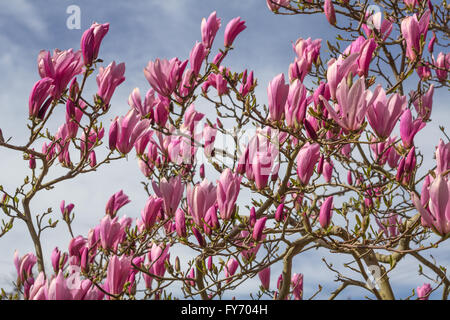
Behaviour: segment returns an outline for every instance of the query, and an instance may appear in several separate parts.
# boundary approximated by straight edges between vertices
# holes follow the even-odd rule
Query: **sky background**
[[[113,61],[126,63],[126,80],[115,92],[109,117],[125,114],[129,108],[127,102],[129,93],[136,87],[140,87],[142,95],[150,87],[142,72],[150,59],[179,57],[182,61],[187,58],[194,43],[201,40],[200,27],[201,19],[208,16],[214,10],[222,20],[222,27],[217,36],[215,48],[222,43],[224,29],[227,22],[238,15],[246,22],[247,28],[234,43],[234,49],[224,63],[234,71],[253,70],[260,86],[256,90],[260,105],[267,102],[266,90],[268,82],[282,71],[287,78],[288,65],[295,59],[292,44],[298,37],[322,38],[322,53],[326,52],[325,39],[333,39],[335,33],[323,15],[309,16],[277,16],[268,10],[264,0],[206,0],[88,1],[72,1],[52,0],[30,1],[20,0],[10,1],[0,0],[0,42],[3,48],[0,52],[0,106],[1,110],[0,125],[5,137],[13,137],[12,143],[23,144],[27,137],[28,99],[31,88],[39,78],[36,61],[39,50],[67,49],[72,48],[78,50],[82,33],[95,21],[101,23],[110,22],[110,29],[102,44],[100,54],[106,65]],[[62,199],[75,204],[76,220],[74,226],[75,234],[85,235],[103,217],[105,204],[111,195],[122,189],[133,201],[119,212],[133,218],[138,217],[147,197],[140,182],[144,179],[138,168],[135,156],[130,154],[128,159],[102,168],[97,172],[69,181],[58,184],[56,188],[36,196],[32,208],[37,214],[50,207],[54,209],[54,218],[60,218],[59,204]],[[320,283],[324,288],[317,298],[327,298],[337,287],[335,276],[324,268],[322,256],[337,266],[348,261],[347,257],[332,255],[323,249],[295,257],[293,272],[304,273],[304,297],[308,298],[315,293]],[[15,277],[15,270],[12,262],[15,249],[22,255],[32,250],[32,243],[23,224],[19,220],[11,232],[0,239],[0,287],[7,287]],[[448,92],[436,91],[432,118],[436,120],[418,134],[416,141],[424,154],[426,163],[433,165],[434,149],[442,135],[437,126],[449,124],[448,101]],[[21,154],[1,149],[0,165],[3,169],[0,178],[0,184],[11,190],[21,183],[28,172]],[[399,298],[410,296],[412,289],[428,280],[417,276],[418,264],[406,258],[391,275],[392,284]],[[56,229],[43,235],[44,252],[47,258],[55,246],[66,249],[70,240],[64,224],[60,223]],[[67,15],[66,10],[69,5],[78,5],[81,10],[81,29],[70,30],[66,26]],[[448,266],[450,259],[450,248],[447,243],[432,253],[441,265]],[[363,298],[367,293],[357,288],[348,288],[338,298]],[[259,281],[251,281],[248,285],[230,294],[247,299],[243,293],[257,289]],[[49,126],[54,133],[64,118],[64,109],[56,112]],[[97,91],[93,76],[87,88],[87,98]],[[199,104],[198,110],[207,114],[209,105]],[[278,273],[272,272],[271,286],[275,286]],[[104,122],[109,128],[108,118]],[[171,256],[174,260],[176,250]]]

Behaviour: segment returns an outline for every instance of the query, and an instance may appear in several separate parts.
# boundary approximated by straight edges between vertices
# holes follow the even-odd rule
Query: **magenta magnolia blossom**
[[[124,62],[117,65],[113,60],[113,62],[106,67],[107,68],[100,67],[98,76],[97,77],[97,81],[98,89],[97,94],[102,100],[105,105],[109,104],[113,94],[116,89],[125,79],[124,75],[125,71],[125,66]]]
[[[212,45],[218,30],[220,28],[221,24],[221,19],[216,17],[216,13],[214,10],[207,19],[203,18],[202,20],[201,27],[202,41],[205,48],[210,49]]]
[[[420,301],[421,300],[428,300],[429,298],[429,294],[431,293],[432,289],[430,284],[428,283],[424,283],[421,287],[417,287],[417,295]]]
[[[187,59],[183,64],[176,58],[169,60],[163,59],[156,59],[154,62],[150,61],[147,66],[144,70],[144,74],[149,83],[153,88],[157,92],[161,95],[166,97],[171,95],[175,89],[179,80],[181,79],[181,74],[182,74],[187,63]]]
[[[415,206],[422,216],[422,222],[424,226],[433,228],[437,233],[443,236],[450,234],[450,181],[445,177],[440,174],[437,177],[429,186],[429,201],[424,205],[416,194],[412,193],[410,194]]]
[[[285,83],[284,75],[282,73],[273,78],[269,85],[267,89],[268,101],[269,99],[268,105],[270,114],[270,118],[275,121],[278,121],[282,119],[284,112],[284,105],[285,105],[289,90],[289,85]]]
[[[81,58],[81,51],[73,52],[73,49],[63,51],[55,49],[52,56],[49,51],[41,51],[38,56],[38,68],[41,78],[49,78],[53,79],[53,84],[54,86],[52,94],[55,99],[59,99],[61,95],[73,77],[79,74],[83,71],[83,64]]]
[[[134,109],[130,109],[125,117],[116,118],[113,122],[110,127],[109,134],[109,145],[112,150],[116,149],[123,154],[128,154],[132,149],[137,139],[138,139],[149,130],[149,120],[145,119],[141,120],[138,114]]]
[[[105,211],[107,215],[109,215],[114,218],[120,208],[127,204],[131,202],[126,194],[124,194],[122,190],[112,195],[114,196],[111,196],[107,203]]]
[[[228,167],[222,173],[219,180],[217,182],[217,202],[221,218],[224,220],[229,220],[233,216],[236,201],[239,194],[242,177],[237,174],[232,172]]]
[[[412,16],[407,17],[402,20],[401,25],[401,31],[406,43],[406,53],[407,57],[411,60],[415,60],[417,56],[422,53],[421,39],[422,35],[425,40],[430,22],[430,17],[431,13],[428,9],[418,21],[416,13]]]
[[[164,178],[160,181],[159,185],[153,180],[152,185],[154,191],[157,196],[163,199],[164,203],[164,211],[167,217],[173,217],[183,196],[184,188],[180,175],[169,179]]]
[[[119,258],[118,256],[114,255],[109,261],[107,271],[107,275],[104,286],[105,291],[113,295],[117,295],[122,293],[124,289],[124,286],[127,280],[132,267],[131,264],[131,258],[129,257],[123,256]]]
[[[319,216],[319,221],[322,228],[328,228],[329,225],[331,221],[332,215],[333,201],[333,197],[331,196],[325,200],[321,206]]]
[[[208,209],[216,203],[217,196],[216,195],[216,187],[205,179],[200,183],[194,186],[188,185],[187,188],[187,203],[189,208],[189,212],[197,226],[202,226],[203,224],[202,220],[205,216]]]
[[[224,42],[224,46],[226,47],[230,47],[233,43],[235,39],[242,31],[246,29],[245,22],[240,20],[241,18],[239,17],[235,17],[237,18],[232,19],[227,25],[225,29]]]
[[[80,46],[82,52],[85,65],[91,65],[98,56],[100,45],[104,37],[109,29],[109,23],[101,24],[93,23],[91,27],[83,33]]]
[[[373,101],[367,110],[367,118],[371,126],[380,138],[385,139],[389,137],[396,124],[406,107],[406,97],[402,96],[397,93],[392,95],[388,99],[383,88],[379,84],[376,88],[373,95]]]
[[[307,185],[314,171],[315,166],[319,160],[320,154],[320,144],[312,144],[306,143],[299,152],[297,158],[297,173],[300,180],[303,185]]]
[[[44,119],[45,114],[53,99],[52,97],[52,93],[54,89],[53,83],[53,79],[46,77],[36,82],[36,84],[34,85],[29,97],[29,116],[41,119]]]
[[[401,117],[400,122],[400,134],[403,144],[407,148],[411,148],[414,144],[414,137],[419,131],[425,127],[426,123],[419,118],[413,121],[411,111],[408,109],[406,109]]]
[[[336,92],[337,105],[338,111],[333,108],[323,97],[322,100],[331,117],[344,129],[350,131],[355,131],[359,130],[365,118],[367,108],[371,103],[371,92],[365,89],[364,78],[359,78],[349,89],[346,79],[343,79],[339,85]]]

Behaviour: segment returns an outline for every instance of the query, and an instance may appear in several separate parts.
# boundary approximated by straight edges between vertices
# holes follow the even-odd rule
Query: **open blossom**
[[[381,85],[378,85],[375,90],[373,96],[373,102],[369,106],[367,110],[367,118],[371,126],[379,137],[383,139],[389,137],[403,111],[406,109],[406,97],[396,93],[387,98],[384,90]]]
[[[154,61],[149,61],[148,65],[144,70],[144,74],[149,83],[156,92],[165,97],[167,97],[171,95],[175,89],[179,80],[180,80],[188,61],[187,59],[185,62],[181,62],[176,58],[172,58],[171,60],[163,59],[157,59],[153,62]]]
[[[310,38],[304,39],[299,37],[293,45],[294,50],[299,60],[300,59],[306,59],[307,64],[308,68],[308,72],[311,68],[312,64],[316,62],[320,54],[321,44],[322,39],[317,39],[313,40]]]
[[[173,217],[176,211],[183,196],[184,186],[180,176],[175,177],[171,177],[168,181],[165,177],[160,181],[159,185],[154,181],[152,181],[152,186],[154,191],[156,195],[164,200],[164,206],[163,206],[166,217]]]
[[[38,56],[38,70],[42,79],[47,77],[53,79],[53,90],[52,95],[54,99],[59,99],[61,95],[73,77],[79,74],[83,71],[83,63],[81,59],[81,51],[73,52],[73,49],[63,51],[55,49],[52,56],[49,51],[42,50]]]
[[[350,72],[355,73],[357,66],[357,61],[359,57],[359,52],[354,52],[344,59],[341,55],[337,60],[333,58],[328,62],[327,79],[328,88],[332,99],[336,99],[336,92],[338,87],[347,76]]]
[[[420,212],[422,219],[422,224],[427,227],[431,227],[434,231],[443,236],[450,234],[450,182],[447,178],[442,176],[442,174],[438,174],[436,178],[429,186],[429,190],[426,195],[421,195],[430,199],[423,204],[421,200],[415,193],[411,193],[411,197],[416,208]]]
[[[110,217],[115,217],[115,216],[120,208],[131,202],[126,194],[125,195],[121,189],[120,191],[111,196],[107,203],[105,211],[106,211],[106,214],[112,216]]]
[[[83,56],[85,66],[86,65],[91,65],[98,56],[100,45],[104,37],[109,29],[109,23],[101,24],[93,23],[91,27],[83,33],[80,45]]]
[[[128,154],[132,149],[137,139],[138,139],[149,130],[150,124],[148,119],[141,119],[135,109],[130,109],[125,117],[116,118],[113,122],[110,127],[109,134],[109,145],[112,150],[116,149],[123,154]]]
[[[150,114],[152,107],[155,105],[156,101],[154,94],[156,92],[152,89],[149,89],[146,94],[145,99],[142,103],[141,97],[140,90],[139,88],[135,88],[129,96],[128,103],[130,107],[134,108],[141,117],[144,117]]]
[[[418,118],[413,121],[411,111],[408,109],[406,109],[401,117],[400,122],[400,134],[403,144],[407,148],[411,148],[414,144],[414,137],[419,131],[425,127],[426,123],[421,120],[423,119]]]
[[[359,78],[349,89],[346,79],[343,79],[339,85],[336,92],[337,104],[338,110],[335,110],[322,96],[322,100],[331,117],[344,129],[348,131],[355,131],[359,130],[363,123],[365,118],[367,108],[372,102],[371,97],[372,95],[370,91],[365,89],[364,78]]]
[[[376,37],[376,33],[373,31],[376,30],[383,41],[387,39],[392,31],[393,27],[393,23],[388,19],[383,19],[383,13],[380,11],[374,13],[369,16],[370,12],[367,12],[367,23],[363,24],[362,27],[367,37]]]
[[[16,249],[14,256],[14,265],[15,265],[18,277],[21,283],[24,283],[28,278],[32,276],[32,269],[35,264],[36,264],[37,260],[36,256],[34,254],[30,253],[27,254],[20,258],[18,253]]]
[[[116,65],[115,60],[106,67],[107,68],[100,67],[98,76],[96,77],[98,88],[97,95],[100,97],[105,105],[109,104],[113,94],[116,89],[121,83],[125,81],[124,72],[125,74],[125,64],[123,63]]]

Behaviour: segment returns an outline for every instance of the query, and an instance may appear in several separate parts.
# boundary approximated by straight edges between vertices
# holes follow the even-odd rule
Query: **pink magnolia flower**
[[[159,277],[163,277],[165,273],[166,269],[165,264],[167,260],[168,263],[170,256],[169,250],[171,246],[168,244],[164,247],[160,245],[153,243],[150,251],[147,256],[150,263],[149,268],[149,272],[155,276]]]
[[[49,51],[41,51],[38,56],[38,70],[42,79],[47,77],[53,79],[53,90],[52,95],[54,99],[59,99],[61,95],[73,77],[81,73],[83,69],[83,63],[81,59],[81,51],[73,52],[73,49],[63,51],[55,49],[52,56]]]
[[[128,102],[129,106],[136,110],[136,111],[141,117],[145,117],[150,114],[153,107],[156,103],[156,100],[154,95],[155,91],[153,89],[149,89],[146,94],[144,102],[142,102],[139,88],[135,88],[129,96]]]
[[[297,162],[297,174],[300,180],[303,185],[307,185],[314,171],[315,166],[319,160],[320,154],[320,146],[316,143],[312,144],[306,143],[299,152],[296,160]]]
[[[290,4],[290,0],[266,0],[267,5],[270,11],[276,12],[279,10],[280,6],[283,7],[288,7]]]
[[[174,91],[176,87],[179,80],[180,80],[186,66],[188,60],[182,63],[176,58],[172,58],[170,61],[166,59],[157,59],[153,62],[154,61],[149,61],[148,65],[144,70],[144,74],[149,83],[153,88],[157,92],[162,96],[167,97],[171,95]]]
[[[422,219],[422,224],[427,227],[431,227],[436,232],[442,236],[447,236],[450,232],[450,203],[449,199],[450,195],[450,181],[439,173],[435,180],[429,185],[429,201],[423,205],[420,199],[415,193],[411,193],[411,197],[416,208],[420,212]]]
[[[391,33],[393,28],[393,23],[387,19],[383,19],[383,15],[382,12],[377,12],[371,15],[370,16],[368,11],[367,18],[367,23],[363,24],[362,28],[368,38],[372,37],[373,38],[377,36],[374,31],[376,30],[380,36],[383,41],[387,39]]]
[[[403,144],[407,148],[411,148],[414,143],[414,137],[419,131],[425,127],[426,123],[419,118],[413,121],[411,111],[408,109],[406,109],[401,117],[400,122],[400,134]]]
[[[84,32],[82,36],[80,45],[83,56],[85,66],[91,65],[97,59],[101,43],[104,37],[109,29],[109,23],[101,24],[93,23],[91,27]]]
[[[413,104],[418,114],[423,120],[424,121],[428,120],[431,114],[433,102],[434,86],[435,85],[431,84],[427,92],[422,94],[421,95],[414,91],[410,91],[410,96]]]
[[[202,42],[196,42],[190,53],[190,62],[191,68],[194,74],[194,75],[198,75],[200,71],[203,62],[206,56],[207,52],[207,50]]]
[[[224,270],[226,279],[227,278],[232,277],[236,272],[237,269],[239,265],[238,261],[234,258],[231,258],[227,263]],[[230,282],[231,280],[232,279],[227,279],[227,282]]]
[[[199,183],[194,186],[188,185],[187,188],[187,201],[189,212],[197,226],[203,226],[203,220],[208,209],[216,203],[217,196],[216,193],[216,187],[206,179]]]
[[[183,196],[184,187],[180,175],[175,177],[171,177],[168,181],[165,177],[160,181],[159,186],[156,182],[152,181],[152,186],[154,191],[157,196],[163,199],[164,203],[164,211],[167,217],[173,217]]]
[[[428,300],[429,298],[429,294],[431,293],[432,289],[430,284],[428,283],[424,283],[421,287],[417,287],[417,293],[419,300]]]
[[[23,284],[28,278],[32,277],[32,269],[36,263],[37,259],[35,255],[31,253],[29,253],[20,258],[17,249],[14,254],[14,264],[16,268],[17,273],[19,282]]]
[[[48,298],[48,283],[43,272],[40,272],[38,276],[31,287],[30,288],[28,295],[28,299],[31,300],[47,300]]]
[[[227,25],[225,29],[224,42],[224,46],[227,47],[231,47],[236,37],[245,29],[246,29],[245,22],[240,20],[240,17],[235,17],[237,18],[232,19]]]
[[[144,134],[148,132],[150,124],[148,119],[141,119],[135,109],[130,109],[126,115],[121,117],[114,120],[110,127],[109,134],[109,145],[112,150],[116,149],[123,154],[128,154],[132,149],[137,139],[138,139]]]
[[[367,112],[367,118],[371,126],[379,137],[383,139],[389,137],[396,124],[406,107],[406,97],[396,93],[387,98],[384,90],[381,85],[378,85],[375,90],[373,95],[372,102],[368,107]]]
[[[209,15],[208,19],[203,18],[201,23],[201,27],[202,41],[206,49],[210,49],[211,48],[217,32],[221,25],[221,19],[216,17],[216,10]]]
[[[149,230],[152,228],[156,221],[158,217],[159,213],[162,208],[164,201],[162,198],[159,198],[154,196],[150,196],[147,201],[145,207],[141,212],[141,219],[139,223],[141,226],[142,224],[143,229]]]
[[[267,217],[263,217],[257,220],[256,221],[253,230],[252,236],[254,240],[258,242],[261,241],[263,233],[267,219]]]
[[[327,19],[330,24],[335,25],[336,23],[336,16],[334,6],[331,0],[325,0],[324,5],[324,12]]]
[[[112,218],[107,214],[102,218],[100,225],[100,242],[102,247],[106,250],[111,249],[115,250],[122,236],[122,226],[118,220],[118,217]]]
[[[303,274],[299,274],[295,273],[292,276],[291,280],[291,284],[292,292],[294,296],[294,300],[302,300],[303,298]]]
[[[441,138],[435,153],[436,157],[436,165],[437,163],[436,170],[435,169],[436,174],[443,174],[447,172],[450,168],[450,142],[446,144],[444,143],[442,139]]]
[[[450,68],[450,53],[445,54],[442,52],[440,52],[436,60],[435,61],[433,56],[434,67],[435,66],[436,67],[435,71],[437,78],[441,81],[446,81],[448,76],[448,71]]]
[[[348,131],[358,131],[361,127],[364,121],[368,105],[372,103],[370,90],[365,90],[364,78],[359,78],[349,89],[346,79],[342,80],[337,89],[336,93],[338,112],[322,97],[321,98],[332,119],[333,119],[344,129]]]
[[[121,258],[115,255],[109,260],[107,271],[107,275],[104,286],[104,290],[113,295],[118,295],[123,292],[125,283],[126,283],[130,273],[132,267],[131,264],[131,257],[122,256]]]
[[[105,105],[109,105],[111,99],[113,94],[116,89],[121,83],[125,81],[124,72],[125,74],[125,64],[123,63],[116,65],[115,60],[106,67],[107,68],[100,67],[99,72],[96,79],[98,87],[97,95],[102,99],[102,101]]]
[[[406,53],[407,57],[411,60],[415,60],[417,56],[422,53],[421,39],[422,35],[425,40],[430,22],[430,17],[431,13],[428,9],[423,15],[419,21],[417,15],[409,16],[403,19],[401,23],[401,32],[406,43]]]
[[[321,44],[322,39],[317,39],[313,40],[310,38],[305,39],[301,38],[298,38],[293,46],[295,52],[299,60],[300,59],[306,59],[308,67],[308,72],[311,68],[312,64],[316,62],[320,54]]]
[[[327,79],[328,88],[332,99],[336,99],[336,93],[337,89],[340,84],[347,76],[349,72],[355,73],[357,66],[357,61],[360,53],[356,52],[351,54],[344,59],[341,55],[338,60],[333,58],[328,62]]]
[[[214,145],[215,140],[217,132],[217,125],[215,124],[211,127],[209,124],[205,123],[204,128],[202,132],[202,134],[204,142],[204,152],[207,157],[211,157],[213,155]]]
[[[217,202],[221,218],[224,220],[229,220],[233,216],[236,201],[239,194],[240,189],[240,185],[242,177],[237,174],[232,172],[231,169],[227,168],[222,173],[219,180],[217,180],[217,186],[216,190],[217,196]]]
[[[320,224],[324,229],[328,228],[329,224],[330,224],[333,212],[332,213],[333,205],[333,196],[331,196],[327,198],[326,199],[321,206],[320,210],[319,219]]]
[[[270,266],[262,270],[258,273],[258,276],[261,282],[262,287],[266,290],[269,290],[270,286]]]
[[[49,78],[50,77],[46,77],[37,81],[33,87],[29,97],[29,116],[33,118],[44,119],[45,114],[53,99],[52,95],[54,90],[53,79]]]
[[[60,269],[57,275],[57,276],[50,281],[48,289],[47,298],[49,300],[73,300],[73,297],[67,285],[66,280],[64,277],[62,269],[61,271]]]
[[[267,91],[268,99],[268,103],[270,118],[275,121],[278,121],[282,119],[284,112],[284,108],[288,95],[289,89],[289,85],[285,83],[285,79],[283,73],[280,74],[273,78],[269,84]]]
[[[300,126],[303,122],[305,117],[308,100],[306,96],[307,92],[305,87],[299,80],[295,80],[290,84],[285,107],[285,112],[286,122],[288,126],[292,127],[296,127]]]
[[[184,211],[180,208],[178,208],[175,213],[175,226],[178,236],[182,237],[186,237],[186,228],[185,215]]]
[[[120,190],[120,191],[111,196],[108,201],[106,205],[105,211],[107,215],[110,215],[111,217],[115,217],[119,209],[131,202],[126,194],[123,193],[123,190]]]
[[[249,92],[253,89],[256,84],[256,82],[254,79],[253,71],[250,71],[248,75],[247,74],[247,69],[243,72],[242,83],[240,87],[239,92],[240,93],[242,97],[246,97]]]

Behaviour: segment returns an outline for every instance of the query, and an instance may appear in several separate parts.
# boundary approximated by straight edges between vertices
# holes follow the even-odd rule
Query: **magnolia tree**
[[[29,169],[23,184],[12,190],[2,187],[2,208],[5,215],[1,235],[11,230],[15,224],[24,223],[34,245],[34,252],[11,257],[18,272],[14,293],[2,293],[3,298],[44,299],[218,299],[253,277],[260,281],[259,291],[247,293],[254,299],[303,299],[303,275],[292,259],[317,247],[351,260],[346,266],[351,276],[346,275],[324,259],[326,269],[336,274],[337,285],[330,298],[335,299],[347,286],[361,287],[378,299],[396,299],[389,275],[402,259],[409,257],[427,268],[428,283],[411,283],[411,298],[426,299],[434,291],[440,291],[443,299],[448,298],[450,283],[446,268],[427,256],[450,236],[450,143],[442,127],[442,139],[429,142],[436,145],[435,159],[429,168],[421,168],[425,158],[413,139],[431,121],[433,97],[447,89],[450,54],[444,52],[447,47],[449,8],[445,1],[434,4],[429,1],[375,1],[376,7],[365,1],[307,1],[267,0],[267,7],[276,14],[319,14],[341,33],[334,44],[329,42],[326,54],[321,39],[297,39],[293,44],[295,60],[267,84],[268,105],[260,105],[255,94],[257,72],[230,69],[226,64],[227,55],[235,54],[232,42],[248,27],[239,16],[225,25],[215,12],[201,22],[201,41],[195,43],[187,59],[157,59],[144,66],[144,75],[149,84],[143,98],[138,87],[129,94],[129,111],[110,122],[110,101],[116,88],[124,82],[125,64],[112,62],[104,67],[99,54],[102,41],[110,25],[94,23],[82,36],[79,50],[41,51],[38,56],[39,79],[32,89],[29,98],[29,137],[25,144],[14,144],[6,131],[1,135],[0,146],[23,154]],[[145,181],[142,185],[149,196],[137,221],[120,214],[120,209],[131,201],[122,190],[111,196],[100,221],[85,235],[72,234],[74,204],[61,201],[61,214],[37,213],[32,207],[37,194],[56,187],[59,183],[116,163],[135,154]],[[41,234],[55,227],[59,219],[64,221],[72,238],[67,250],[55,248],[49,258],[43,255]],[[47,128],[56,108],[65,108],[66,115],[56,133]],[[93,98],[84,95],[85,85],[94,75],[99,89]],[[211,112],[206,115],[196,111],[195,102],[208,103]],[[172,254],[176,247],[190,253],[182,257]],[[63,175],[52,177],[56,167],[64,167]],[[217,32],[224,25],[224,39],[216,39]],[[277,272],[278,283],[270,283],[271,273]]]

